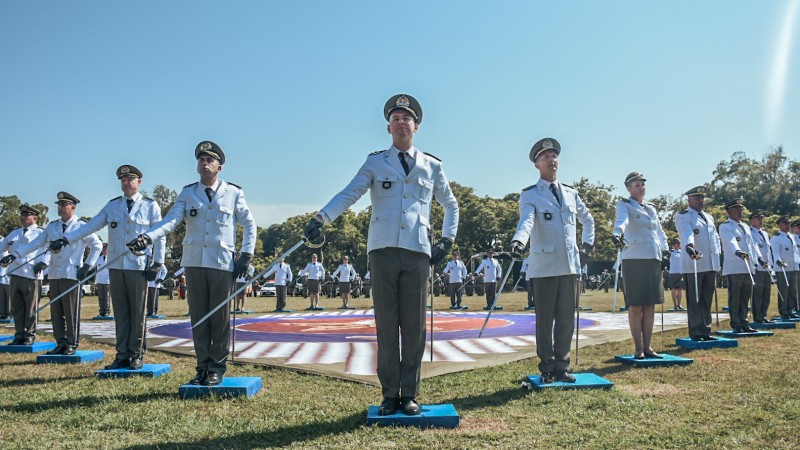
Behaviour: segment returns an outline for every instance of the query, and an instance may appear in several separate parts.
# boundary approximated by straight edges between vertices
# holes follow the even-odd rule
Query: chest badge
[[[189,213],[190,216],[193,217],[197,216],[197,210],[195,208],[191,208],[190,212]]]
[[[552,218],[552,213],[548,212],[545,212],[544,214],[544,218],[547,220],[551,220]]]
[[[741,241],[741,237],[738,237],[737,235],[736,240],[737,241]]]
[[[392,184],[392,182],[390,181],[383,181],[382,186],[385,189],[390,189]]]
[[[699,229],[694,229],[693,232],[696,235],[700,234],[699,233]]]
[[[638,214],[636,216],[637,219],[641,218],[641,216],[642,215]]]
[[[115,229],[117,227],[117,223],[116,221],[112,221],[110,224],[110,228]]]

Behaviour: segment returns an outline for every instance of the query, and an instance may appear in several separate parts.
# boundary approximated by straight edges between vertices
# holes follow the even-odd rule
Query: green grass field
[[[654,339],[655,349],[695,358],[692,366],[657,369],[636,369],[614,363],[613,355],[631,352],[631,341],[604,344],[580,350],[580,363],[576,371],[592,371],[617,383],[611,391],[534,392],[520,389],[521,378],[536,371],[536,361],[528,360],[423,380],[421,403],[453,403],[462,418],[461,426],[453,431],[366,427],[366,407],[381,401],[378,387],[286,370],[249,365],[230,366],[228,376],[262,376],[266,388],[252,399],[179,400],[178,387],[194,375],[194,358],[159,353],[158,361],[172,363],[172,373],[155,379],[97,380],[92,373],[112,358],[113,347],[84,341],[80,348],[106,350],[106,361],[84,365],[36,365],[34,356],[0,354],[0,449],[93,448],[266,448],[270,447],[331,448],[799,448],[800,412],[798,330],[778,330],[773,338],[740,339],[740,348],[689,352],[674,347],[674,338],[687,335],[683,328]],[[583,304],[597,311],[610,310],[611,293],[589,292],[583,298]],[[175,317],[186,312],[186,302],[162,300],[161,312]],[[274,309],[274,298],[248,299],[247,308],[262,313]],[[501,297],[508,312],[524,307],[524,292]],[[88,319],[97,313],[95,297],[84,299],[83,318]],[[464,297],[473,311],[485,304],[480,297]],[[290,299],[289,307],[297,310],[306,307],[306,300]],[[369,307],[369,299],[354,299],[352,306]],[[450,306],[446,297],[437,297],[437,309]],[[341,306],[338,300],[322,300],[326,308]],[[720,309],[727,294],[720,291]]]

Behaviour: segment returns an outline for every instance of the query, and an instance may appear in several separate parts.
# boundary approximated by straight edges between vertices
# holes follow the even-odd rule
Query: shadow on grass
[[[62,377],[56,378],[52,377],[46,378],[32,378],[16,379],[4,381],[0,381],[0,388],[12,387],[27,386],[52,383],[59,383],[64,381],[81,380],[85,379],[85,376],[75,376],[71,377]]]
[[[454,399],[442,403],[452,403],[457,411],[469,410],[473,410],[502,405],[519,398],[525,397],[530,391],[523,389],[517,385],[514,387],[488,393],[464,398],[464,397]]]
[[[124,396],[126,395],[100,397],[96,396],[90,396],[51,401],[21,403],[7,408],[8,411],[19,412],[44,412],[57,409],[71,409],[77,407],[91,407],[111,401],[118,400],[130,403],[138,403],[153,400],[177,398],[177,395],[173,392],[150,392],[132,396]],[[79,377],[82,379],[86,377]]]
[[[350,432],[365,425],[366,411],[359,413],[355,413],[337,420],[326,422],[317,422],[287,427],[270,431],[242,433],[209,440],[205,439],[194,441],[189,440],[181,442],[172,441],[160,443],[126,447],[135,450],[159,450],[167,448],[190,448],[194,449],[205,448],[228,448],[247,449],[286,446],[299,442],[309,441],[325,436],[332,436]]]

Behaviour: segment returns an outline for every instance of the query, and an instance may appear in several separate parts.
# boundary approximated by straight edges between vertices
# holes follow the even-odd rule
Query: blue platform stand
[[[622,306],[624,307],[620,307],[619,310],[620,312],[624,312],[629,311],[630,308],[626,306]]]
[[[469,306],[452,306],[448,309],[452,310],[457,311],[469,310]]]
[[[577,307],[576,310],[585,311],[590,311],[594,310],[592,308],[584,307]]]
[[[524,308],[525,311],[535,311],[536,309],[535,307],[531,307],[529,306]]]
[[[98,316],[94,316],[91,320],[96,321],[112,321],[114,320],[114,316],[110,316],[110,315],[105,316],[97,315]]]
[[[784,319],[779,316],[775,316],[777,317],[773,317],[773,321],[774,320],[777,322],[782,322],[780,323],[787,322],[800,322],[800,318],[790,318]]]
[[[758,331],[755,333],[735,333],[731,330],[723,330],[721,331],[717,331],[715,334],[726,337],[735,338],[763,337],[773,336],[775,332],[767,331]]]
[[[777,321],[774,323],[750,323],[751,328],[764,330],[771,329],[796,329],[796,322],[781,321]]]
[[[504,307],[502,306],[496,305],[493,310],[500,311],[504,310]],[[484,312],[485,311],[487,311],[490,309],[487,305],[486,307],[483,307]]]
[[[171,364],[144,364],[142,369],[136,370],[130,370],[125,368],[112,370],[104,369],[96,371],[95,376],[102,379],[109,378],[121,378],[136,377],[155,378],[170,372],[171,368]]]
[[[723,337],[713,341],[695,341],[690,338],[676,338],[676,345],[682,348],[693,349],[699,349],[703,350],[721,348],[733,348],[738,347],[738,340],[725,338]]]
[[[244,396],[249,398],[255,395],[262,389],[263,383],[261,377],[224,377],[219,385],[215,386],[208,386],[185,384],[179,387],[179,397],[183,399],[198,398],[203,398],[213,396],[227,398]]]
[[[48,351],[53,349],[57,346],[55,342],[35,342],[31,345],[0,345],[0,353],[36,353]]]
[[[0,342],[4,342],[9,341],[14,339],[14,336],[6,335],[0,335]]]
[[[668,309],[667,312],[687,312],[688,310],[684,308],[682,309]]]
[[[168,317],[166,315],[156,314],[153,315],[147,315],[146,318],[149,319],[164,319]]]
[[[0,319],[0,324],[13,324],[14,322],[15,321],[11,318],[7,318],[9,319]]]
[[[102,360],[104,356],[104,352],[100,350],[78,350],[72,355],[38,355],[36,361],[37,364],[49,363],[54,364],[84,364],[100,360]]]
[[[307,311],[322,311],[326,308],[322,307],[309,307],[304,309]]]
[[[526,377],[526,382],[524,382],[524,387],[538,391],[545,390],[571,390],[594,389],[611,389],[614,383],[604,378],[592,373],[575,373],[571,374],[577,379],[574,383],[560,382],[546,383],[542,383],[540,375],[531,375]]]
[[[232,310],[231,309],[230,314],[245,315],[253,314],[253,311],[251,310],[245,310],[235,311],[235,312]]]
[[[653,358],[635,359],[633,354],[625,355],[616,355],[614,359],[624,364],[632,365],[635,367],[665,367],[678,365],[682,366],[691,364],[695,361],[690,358],[686,358],[663,353],[661,353],[662,358]]]
[[[292,313],[293,311],[294,310],[285,309],[279,310],[277,309],[270,312],[275,313]]]
[[[367,425],[390,426],[426,428],[457,428],[460,422],[460,417],[452,404],[434,404],[432,405],[420,404],[420,415],[406,415],[399,409],[395,414],[383,416],[378,415],[379,406],[369,406],[367,414]]]

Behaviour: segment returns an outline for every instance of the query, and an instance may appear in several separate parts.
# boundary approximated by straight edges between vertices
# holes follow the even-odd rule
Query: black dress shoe
[[[735,334],[741,334],[746,333],[742,327],[736,327],[731,331]]]
[[[690,338],[692,339],[690,340],[697,341],[703,341],[705,340],[703,336],[695,336]]]
[[[400,404],[400,400],[397,398],[392,398],[386,397],[383,401],[379,407],[378,413],[381,416],[393,415],[398,408]]]
[[[400,401],[403,412],[407,415],[420,415],[420,407],[418,403],[415,398],[411,397],[401,397]]]
[[[746,333],[756,333],[759,331],[753,328],[748,325],[749,326],[742,327],[743,331]]]
[[[21,345],[33,345],[35,341],[35,337],[26,337]]]
[[[55,348],[45,353],[47,355],[55,355],[62,354],[62,352],[66,347],[66,345],[62,344],[58,344]]]
[[[540,380],[542,384],[549,384],[553,382],[554,378],[553,379],[553,375],[551,372],[545,371],[546,372],[542,372],[540,376]]]
[[[572,383],[576,382],[576,378],[570,374],[565,370],[564,371],[556,372],[554,375],[554,380],[557,382],[561,382]]]
[[[768,324],[775,323],[775,321],[770,319],[765,318],[765,319],[762,320],[762,323]]]
[[[800,315],[794,313],[790,313],[789,316],[791,318],[797,319],[800,318]]]
[[[716,341],[719,339],[716,337],[712,336],[708,335],[710,336],[703,336],[702,339],[704,341]]]
[[[115,359],[112,363],[104,367],[104,370],[114,370],[118,369],[127,368],[130,366],[130,360],[128,359]]]
[[[197,372],[196,376],[189,381],[189,384],[194,385],[202,385],[208,374],[207,370],[200,369]]]
[[[143,361],[141,357],[136,357],[132,359],[128,368],[130,370],[139,370],[143,368]]]
[[[210,371],[208,371],[206,377],[201,384],[204,386],[215,386],[220,384],[222,378],[223,377],[218,374],[214,372]]]
[[[74,355],[76,352],[76,347],[70,345],[66,345],[68,346],[65,346],[61,353],[62,355],[71,356],[69,355]]]

